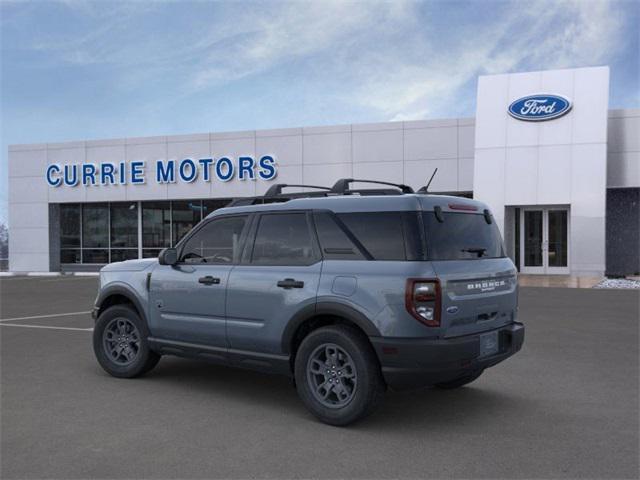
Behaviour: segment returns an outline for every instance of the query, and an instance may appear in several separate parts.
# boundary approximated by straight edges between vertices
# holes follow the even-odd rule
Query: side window
[[[375,260],[398,260],[403,261],[407,259],[404,236],[403,217],[401,212],[377,212],[373,213],[350,213],[338,214],[338,218],[344,223]]]
[[[261,216],[256,233],[251,263],[259,265],[311,265],[316,259],[309,227],[305,213],[293,213],[289,214],[266,214]]]
[[[181,261],[185,263],[194,264],[226,264],[237,263],[240,254],[239,247],[239,239],[247,220],[247,216],[236,216],[212,220],[200,229],[190,238],[186,242],[181,253]]]
[[[329,213],[322,212],[314,213],[314,219],[324,258],[330,260],[364,260],[365,258],[356,245],[350,240],[348,236]]]

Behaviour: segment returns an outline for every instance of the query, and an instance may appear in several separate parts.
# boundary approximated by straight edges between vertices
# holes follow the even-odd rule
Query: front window
[[[238,262],[240,253],[240,236],[247,220],[247,216],[236,216],[211,220],[187,239],[181,252],[181,262],[195,264],[230,264]]]
[[[488,224],[483,214],[458,213],[442,213],[442,221],[438,220],[434,212],[427,212],[423,214],[427,248],[427,255],[429,260],[459,260],[485,258],[499,258],[505,256],[501,236],[495,221]]]

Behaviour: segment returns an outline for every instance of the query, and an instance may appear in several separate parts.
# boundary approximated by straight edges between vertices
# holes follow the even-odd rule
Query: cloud
[[[501,73],[519,70],[549,69],[601,64],[623,45],[624,19],[612,2],[516,2],[497,15],[492,23],[458,29],[454,35],[463,40],[450,39],[444,55],[427,56],[421,61],[399,55],[387,55],[383,70],[390,73],[383,76],[367,75],[373,60],[370,55],[360,62],[361,76],[371,78],[357,92],[355,97],[360,104],[379,110],[391,120],[406,120],[445,115],[456,115],[451,106],[462,88],[481,74]],[[422,43],[422,49],[426,52],[433,51],[434,39],[418,38],[412,40]]]
[[[147,2],[126,2],[104,3],[75,0],[63,0],[61,5],[78,19],[70,28],[52,32],[43,31],[26,47],[47,54],[48,62],[83,67],[106,66],[113,77],[113,87],[132,91],[148,82],[162,81],[178,98],[202,93],[250,77],[255,77],[278,70],[302,79],[314,88],[329,91],[347,105],[373,111],[373,117],[400,120],[460,114],[451,107],[458,102],[462,90],[479,75],[531,69],[545,69],[600,64],[623,45],[624,20],[622,11],[614,1],[548,1],[501,3],[480,2],[467,4],[437,2],[430,4],[407,1],[354,3],[339,1],[320,2],[236,3],[191,3],[188,11],[173,3]]]

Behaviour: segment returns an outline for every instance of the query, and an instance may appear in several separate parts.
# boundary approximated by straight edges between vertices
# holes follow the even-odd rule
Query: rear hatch
[[[423,216],[428,257],[441,284],[442,303],[441,314],[441,332],[444,337],[454,337],[489,331],[513,322],[516,318],[517,302],[517,279],[515,267],[505,253],[500,233],[492,217],[488,214],[472,211],[457,212],[451,211],[440,211],[437,215],[433,212],[424,212]]]

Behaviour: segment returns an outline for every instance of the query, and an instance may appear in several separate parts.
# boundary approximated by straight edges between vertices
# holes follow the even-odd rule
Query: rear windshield
[[[428,260],[455,260],[505,257],[500,233],[495,221],[488,225],[483,214],[457,213],[442,213],[443,221],[439,221],[433,212],[423,212],[427,249]]]

